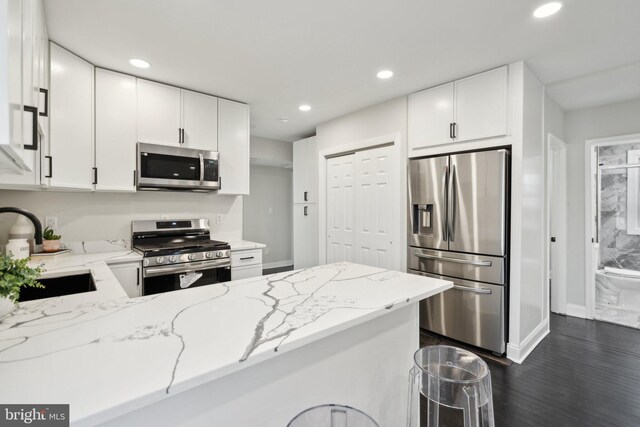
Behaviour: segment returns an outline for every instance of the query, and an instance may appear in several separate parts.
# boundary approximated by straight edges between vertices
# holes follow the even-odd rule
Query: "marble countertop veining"
[[[0,379],[11,387],[0,387],[0,403],[42,402],[49,403],[70,403],[73,425],[93,425],[234,372],[375,318],[450,288],[451,282],[349,263],[339,263],[132,299],[114,290],[116,282],[104,260],[82,265],[58,264],[60,268],[88,268],[94,275],[96,282],[108,290],[28,302],[0,322]]]

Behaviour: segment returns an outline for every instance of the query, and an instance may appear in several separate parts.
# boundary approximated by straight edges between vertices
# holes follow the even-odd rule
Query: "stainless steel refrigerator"
[[[420,326],[444,336],[501,354],[506,350],[507,317],[509,209],[509,151],[505,149],[456,154],[439,157],[410,160],[409,193],[408,269],[410,273],[454,281],[454,288],[423,301],[420,308]]]

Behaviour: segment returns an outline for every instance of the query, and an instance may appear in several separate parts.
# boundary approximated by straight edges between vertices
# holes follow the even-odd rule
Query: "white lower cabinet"
[[[253,265],[255,266],[236,267],[232,267],[231,272],[231,280],[238,280],[262,276],[262,265]]]
[[[142,296],[141,287],[141,262],[131,262],[129,263],[113,264],[108,266],[116,277],[127,294],[131,298]]]
[[[250,249],[246,250],[231,251],[231,280],[237,280],[262,276],[262,249]]]

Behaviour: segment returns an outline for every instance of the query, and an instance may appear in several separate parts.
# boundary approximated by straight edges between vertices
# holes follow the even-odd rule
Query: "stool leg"
[[[492,391],[489,382],[489,385],[486,404],[481,408],[482,422],[482,427],[495,427],[492,396]]]
[[[427,427],[439,427],[439,409],[440,405],[428,398],[427,413]]]
[[[464,386],[463,389],[464,397],[463,401],[464,421],[464,427],[480,427],[479,423],[478,412],[478,395],[477,390],[475,386]]]
[[[414,365],[409,373],[409,383],[407,401],[408,399],[407,420],[407,427],[418,427],[419,425],[420,397],[419,396],[420,393],[417,384],[419,377],[419,371]]]

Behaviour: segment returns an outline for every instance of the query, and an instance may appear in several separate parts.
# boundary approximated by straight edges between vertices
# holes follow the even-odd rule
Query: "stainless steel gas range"
[[[142,295],[148,295],[229,281],[231,277],[230,247],[229,243],[211,240],[209,223],[208,219],[176,219],[174,220],[154,220],[132,221],[132,248],[143,255],[143,278]]]

